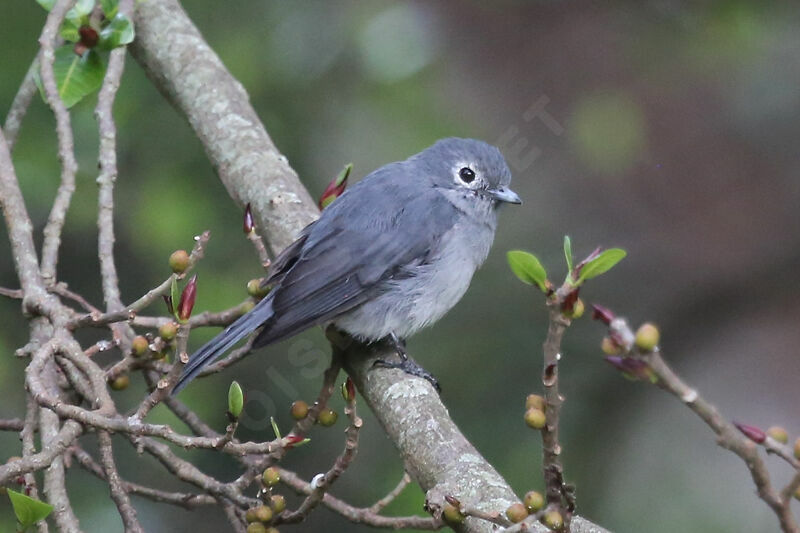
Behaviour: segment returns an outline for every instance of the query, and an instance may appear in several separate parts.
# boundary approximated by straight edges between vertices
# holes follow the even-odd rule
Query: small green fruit
[[[305,401],[301,400],[297,400],[291,404],[290,411],[292,418],[296,420],[300,420],[305,419],[307,415],[309,410],[309,406]]]
[[[788,433],[784,427],[778,426],[772,426],[766,430],[767,435],[768,435],[775,440],[783,444],[788,444]]]
[[[329,427],[334,425],[338,418],[337,412],[329,408],[324,408],[319,414],[317,420],[319,424],[325,427]]]
[[[268,527],[270,528],[267,528],[265,533],[279,533],[279,531],[277,528],[273,527]]]
[[[171,321],[164,324],[160,326],[159,331],[159,336],[166,341],[169,341],[175,338],[179,327],[177,323]]]
[[[286,506],[286,501],[284,496],[279,494],[271,495],[270,501],[270,505],[274,513],[278,514],[285,510]]]
[[[446,522],[453,525],[462,524],[465,520],[465,516],[461,512],[459,508],[449,503],[445,503],[443,510],[443,517]]]
[[[188,268],[190,260],[189,254],[184,250],[177,250],[171,254],[169,258],[169,265],[173,272],[177,274],[181,274]]]
[[[120,391],[126,389],[130,384],[130,379],[127,374],[123,374],[110,381],[110,386],[112,390]]]
[[[535,513],[543,508],[545,503],[544,498],[542,494],[536,491],[529,491],[525,496],[523,500],[524,504],[530,513]]]
[[[559,530],[564,526],[563,518],[560,512],[556,510],[552,510],[545,513],[543,517],[542,522],[548,527],[553,530]]]
[[[657,327],[651,323],[645,323],[638,328],[635,338],[635,344],[640,350],[647,351],[651,351],[658,345],[660,338],[660,333]]]
[[[254,522],[249,524],[246,530],[246,533],[267,533],[267,528],[262,523],[258,522]]]
[[[139,335],[134,338],[132,342],[132,353],[135,357],[139,357],[147,353],[149,344],[148,340],[143,336]]]
[[[263,522],[268,522],[272,519],[273,515],[272,509],[268,506],[262,505],[255,508],[254,512],[256,517],[258,521]]]
[[[531,408],[526,411],[524,418],[526,424],[530,427],[534,429],[540,430],[545,426],[546,422],[546,418],[545,414],[542,410],[535,408]]]
[[[528,512],[525,506],[521,503],[515,503],[508,507],[506,511],[506,515],[509,520],[514,523],[518,523],[524,520],[528,516]]]
[[[800,438],[799,438],[795,441],[794,448],[794,454],[795,458],[800,459]]]
[[[263,472],[262,479],[263,483],[267,486],[270,487],[274,486],[279,483],[280,479],[280,475],[278,469],[274,467],[269,467]]]
[[[247,300],[240,306],[241,314],[243,315],[250,311],[254,308],[255,304],[252,300]]]
[[[258,522],[258,519],[255,512],[257,508],[253,507],[254,508],[249,508],[246,512],[245,518],[248,523]]]
[[[525,404],[526,410],[533,408],[536,408],[544,411],[545,407],[545,399],[541,395],[535,394],[529,394],[526,399],[526,403]]]
[[[251,279],[247,284],[247,293],[251,296],[255,298],[262,298],[269,293],[269,288],[262,286],[262,279]]]
[[[585,309],[585,305],[583,301],[579,298],[574,302],[572,310],[568,312],[564,313],[567,317],[573,319],[577,319],[581,317],[584,313]]]
[[[605,354],[610,355],[617,355],[621,352],[621,348],[609,337],[603,337],[601,344],[601,349]]]

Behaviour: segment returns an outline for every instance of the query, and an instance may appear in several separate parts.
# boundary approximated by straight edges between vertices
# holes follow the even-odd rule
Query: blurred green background
[[[583,291],[584,300],[609,306],[637,323],[650,319],[662,325],[664,355],[728,417],[764,426],[781,422],[793,437],[800,433],[800,327],[800,214],[800,155],[800,6],[793,2],[584,1],[422,2],[304,2],[192,0],[184,6],[229,69],[243,83],[273,139],[315,197],[343,165],[352,160],[356,179],[388,161],[405,158],[444,136],[478,137],[501,145],[525,205],[504,211],[493,252],[462,302],[437,325],[411,339],[410,350],[443,383],[443,399],[463,431],[520,493],[541,486],[539,437],[522,423],[524,397],[539,388],[540,348],[547,315],[540,295],[515,280],[504,262],[506,249],[521,248],[536,252],[558,279],[563,271],[561,237],[571,235],[576,256],[601,245],[625,247],[630,257]],[[567,332],[562,369],[564,459],[568,480],[577,485],[579,512],[614,531],[691,532],[777,531],[777,521],[757,497],[742,461],[716,447],[711,432],[675,400],[652,387],[625,381],[600,358],[601,326],[584,318]],[[192,131],[129,59],[115,110],[119,134],[120,176],[116,190],[117,258],[125,301],[131,301],[166,277],[169,252],[192,246],[192,236],[208,228],[213,236],[201,266],[197,309],[218,310],[242,301],[246,281],[260,274],[256,257],[241,233],[241,213],[227,198]],[[223,430],[226,384],[237,378],[249,393],[244,438],[269,439],[268,416],[289,427],[288,407],[295,398],[314,399],[328,355],[322,334],[316,330],[257,354],[225,373],[193,384],[184,396],[213,426]],[[79,164],[78,185],[65,231],[58,277],[97,304],[102,303],[95,246],[97,136],[91,97],[72,112]],[[12,154],[31,215],[40,234],[59,180],[52,115],[37,96]],[[5,113],[34,54],[45,12],[32,0],[6,0],[0,6],[0,112]],[[389,442],[363,405],[366,423],[357,460],[331,492],[357,505],[368,505],[395,485],[403,470]],[[19,416],[23,408],[23,363],[12,352],[27,340],[18,302],[0,298],[0,417]],[[88,532],[123,529],[104,485],[74,466],[68,482],[80,521]],[[219,510],[186,511],[135,499],[147,531],[224,531],[228,526]],[[327,467],[342,447],[342,420],[333,430],[314,430],[311,444],[292,452],[284,464],[309,478]],[[160,467],[120,440],[117,455],[124,478],[179,489]],[[369,531],[320,508],[299,531]],[[234,462],[213,453],[187,453],[204,471],[228,480],[236,475]],[[5,230],[0,231],[0,286],[17,287]],[[413,486],[388,510],[393,513],[422,513],[423,493]],[[17,434],[0,434],[0,460],[21,453]],[[138,375],[129,391],[117,394],[121,408],[135,404],[143,390]],[[14,527],[9,504],[0,498],[0,532]],[[770,458],[780,484],[788,474]],[[196,347],[211,334],[198,332],[191,341]],[[163,411],[154,412],[153,420],[171,421]]]

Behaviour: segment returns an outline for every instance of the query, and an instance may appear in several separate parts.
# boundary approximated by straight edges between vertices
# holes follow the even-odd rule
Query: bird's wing
[[[455,224],[457,212],[450,202],[432,188],[410,194],[402,189],[411,183],[393,183],[374,180],[359,191],[354,188],[343,195],[327,208],[331,210],[311,229],[302,247],[291,260],[292,265],[283,275],[272,299],[273,317],[256,339],[254,346],[263,346],[295,334],[311,326],[325,322],[359,305],[374,295],[380,282],[398,274],[406,267],[423,262],[431,251],[436,249],[443,234]]]

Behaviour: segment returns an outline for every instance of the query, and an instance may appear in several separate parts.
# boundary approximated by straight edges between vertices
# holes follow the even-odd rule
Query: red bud
[[[758,427],[750,425],[734,422],[734,425],[747,437],[751,440],[759,444],[763,443],[766,439],[766,433]]]
[[[345,401],[349,402],[354,400],[356,394],[355,387],[354,383],[349,376],[343,385],[342,391]]]
[[[605,359],[611,365],[631,378],[655,382],[656,378],[652,370],[644,360],[627,357],[615,356],[606,356]]]
[[[572,311],[575,303],[578,299],[579,293],[579,289],[576,289],[567,294],[567,295],[564,299],[561,305],[561,311],[568,313]]]
[[[90,26],[81,26],[78,31],[80,36],[80,43],[87,48],[92,48],[96,46],[99,40],[99,36],[96,30]]]
[[[445,498],[446,502],[455,507],[458,508],[460,507],[460,501],[454,497],[450,495],[446,495]]]
[[[599,320],[606,324],[606,325],[610,325],[611,322],[615,317],[614,313],[609,309],[600,305],[592,304],[593,312],[591,317],[595,320]]]
[[[322,210],[326,207],[339,196],[343,193],[346,188],[348,178],[353,167],[353,164],[347,164],[344,168],[328,185],[319,199],[318,205]]]
[[[250,203],[247,203],[243,219],[243,230],[246,235],[248,235],[255,230],[255,225]]]
[[[184,322],[190,318],[195,302],[197,290],[197,275],[195,274],[189,281],[183,290],[178,307],[178,318]]]
[[[286,443],[286,448],[290,448],[301,442],[302,442],[306,439],[305,438],[297,435],[290,434],[285,437]]]

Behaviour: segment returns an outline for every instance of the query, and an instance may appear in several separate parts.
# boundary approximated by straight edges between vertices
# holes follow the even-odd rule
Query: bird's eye
[[[475,174],[473,170],[467,167],[465,167],[460,169],[459,174],[460,179],[465,183],[470,184],[475,178]]]

